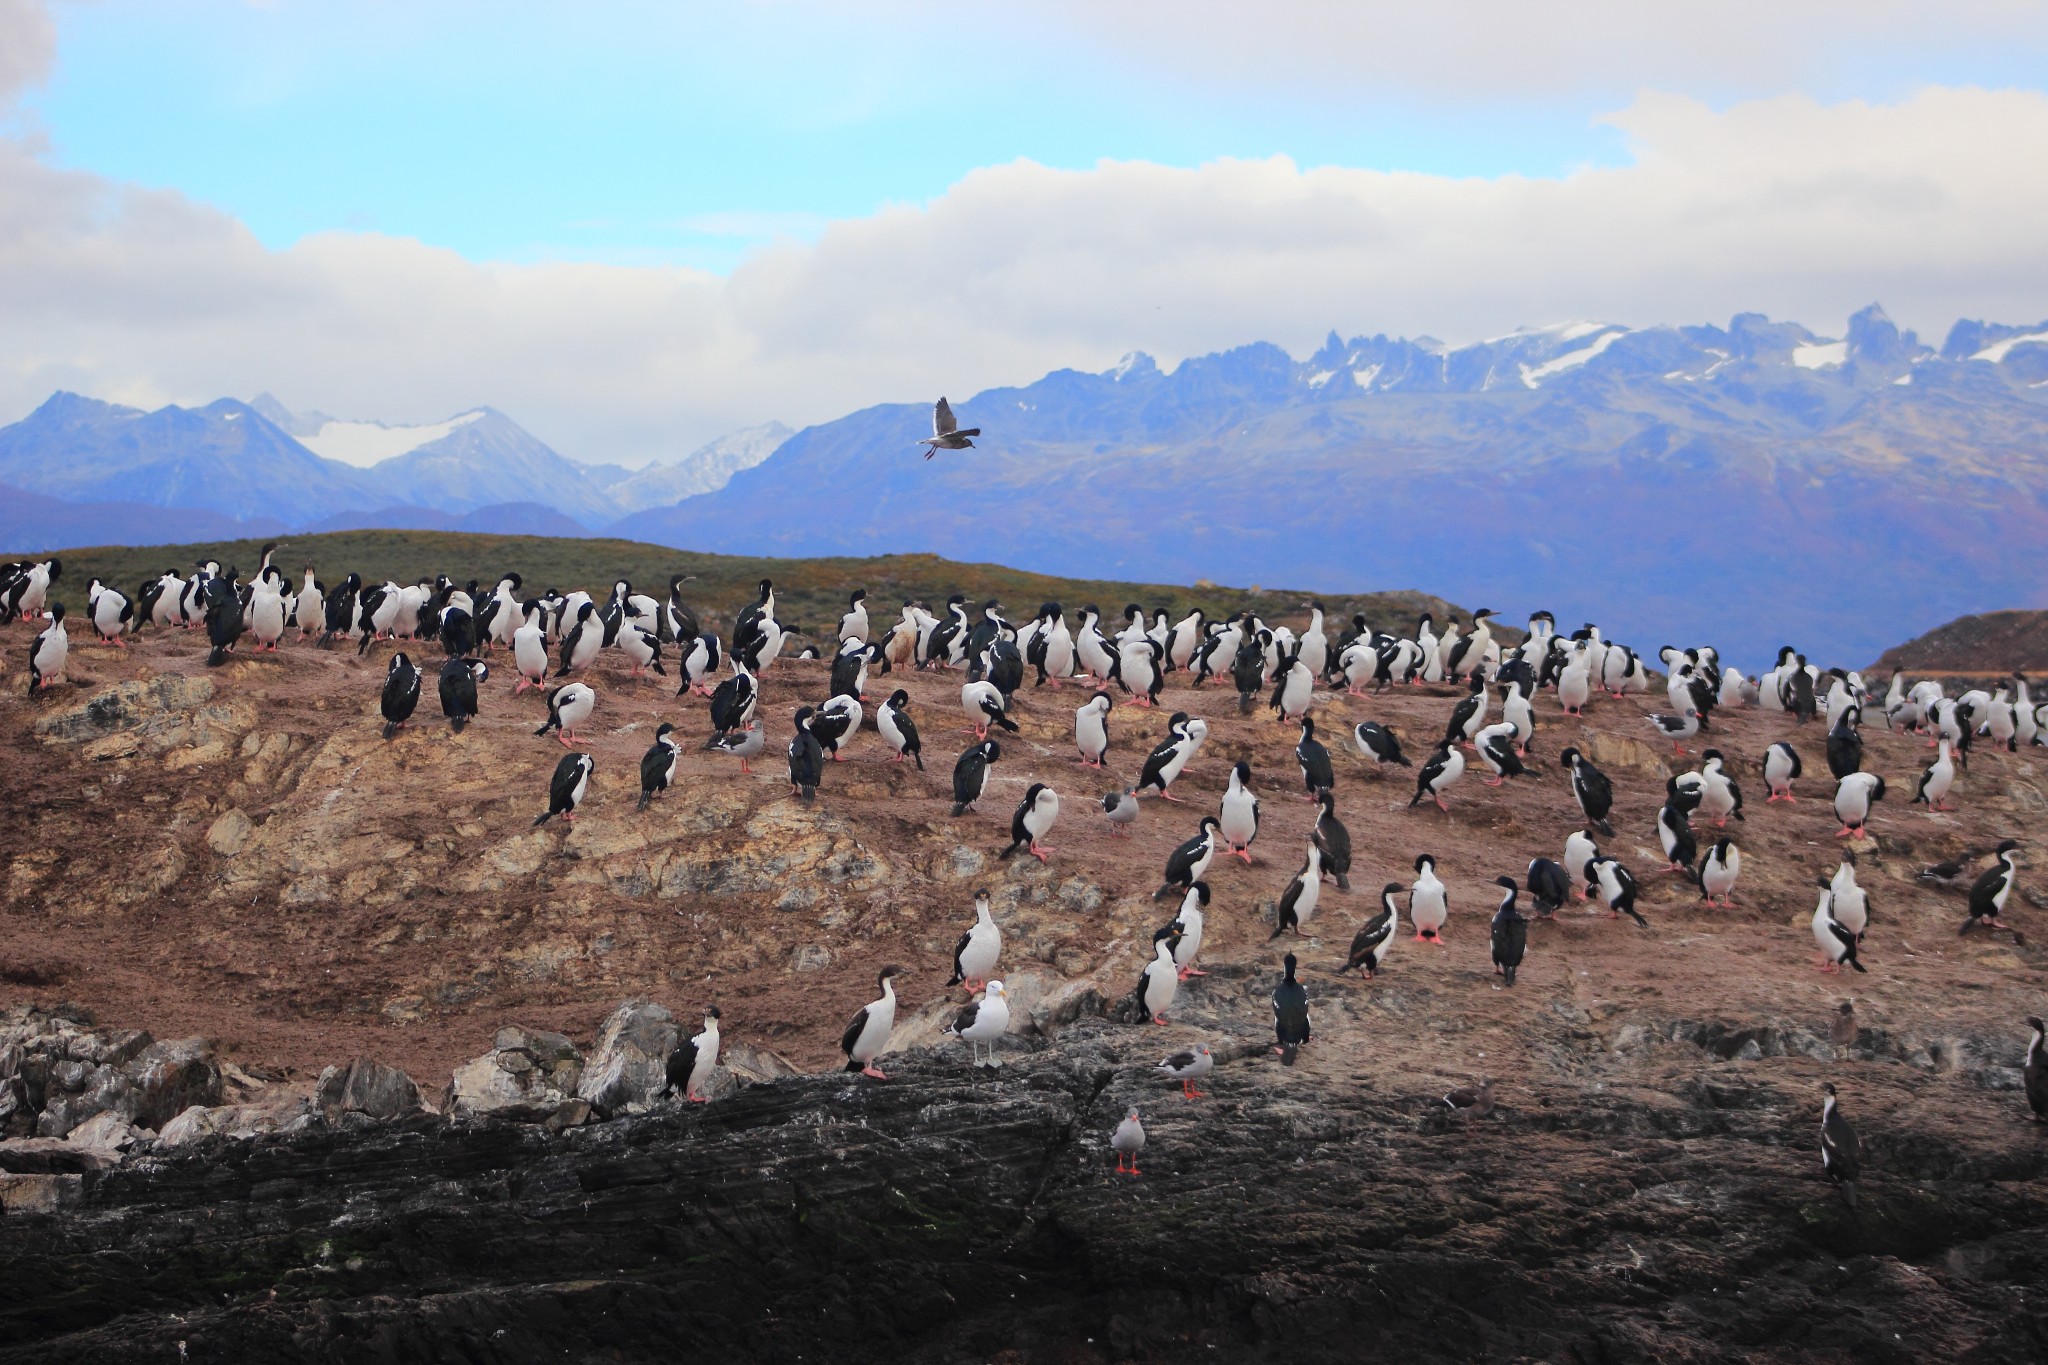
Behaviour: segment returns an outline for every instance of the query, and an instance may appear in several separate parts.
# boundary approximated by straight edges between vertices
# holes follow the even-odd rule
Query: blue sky
[[[1723,0],[1711,7],[1613,1],[1176,0],[696,4],[331,0],[0,0],[0,398],[3,423],[63,387],[143,406],[272,391],[290,405],[358,417],[430,422],[487,402],[579,457],[639,464],[770,418],[800,425],[866,405],[1027,382],[1058,366],[1105,369],[1136,348],[1166,363],[1261,339],[1306,355],[1330,329],[1465,341],[1573,318],[1653,326],[1759,310],[1831,333],[1872,299],[1929,336],[1963,316],[2033,322],[2047,314],[2048,5],[2035,0]]]
[[[779,232],[813,236],[826,221],[935,197],[972,169],[1021,159],[1079,169],[1109,158],[1191,167],[1224,156],[1287,155],[1305,165],[1364,165],[1458,176],[1545,175],[1623,155],[1620,134],[1593,121],[1629,92],[1590,88],[1525,98],[1448,99],[1330,79],[1300,85],[1135,65],[1062,23],[970,18],[940,28],[928,13],[846,5],[835,13],[775,6],[337,5],[105,1],[57,8],[62,65],[29,106],[42,120],[57,162],[134,183],[176,188],[231,212],[275,248],[322,229],[372,230],[416,237],[475,258],[667,261],[728,270],[748,245]]]

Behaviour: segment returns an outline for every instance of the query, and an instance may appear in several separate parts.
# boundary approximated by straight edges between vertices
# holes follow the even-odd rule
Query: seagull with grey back
[[[933,407],[933,435],[917,443],[928,447],[924,456],[928,461],[940,450],[959,450],[973,448],[974,442],[968,438],[981,434],[980,427],[961,430],[946,398],[942,396]]]

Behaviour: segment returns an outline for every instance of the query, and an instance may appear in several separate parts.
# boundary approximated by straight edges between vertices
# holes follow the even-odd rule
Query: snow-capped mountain
[[[1584,322],[1521,331],[1454,349],[1432,340],[1335,335],[1303,361],[1265,342],[1184,361],[1169,374],[1140,353],[1099,374],[1060,370],[1029,386],[991,390],[954,404],[962,423],[983,428],[975,450],[928,463],[905,455],[930,418],[924,403],[880,406],[801,432],[717,493],[624,519],[614,533],[702,550],[799,555],[926,551],[1092,577],[1298,584],[1322,590],[1419,587],[1458,600],[1600,620],[1642,646],[1711,641],[1751,662],[1788,636],[1827,660],[1866,661],[1891,642],[1972,609],[2048,604],[2048,584],[2028,548],[2048,542],[2048,327],[1959,322],[1938,352],[1870,307],[1837,338],[1747,313],[1722,326],[1632,328]],[[785,490],[844,489],[830,516],[789,516]]]
[[[732,432],[703,446],[676,462],[652,464],[605,486],[609,496],[628,511],[670,506],[685,498],[720,490],[739,472],[764,462],[794,431],[777,421]]]

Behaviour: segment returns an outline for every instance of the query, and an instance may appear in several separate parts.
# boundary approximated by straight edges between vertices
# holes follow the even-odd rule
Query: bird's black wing
[[[864,1005],[856,1014],[842,1036],[840,1043],[841,1051],[850,1058],[854,1048],[867,1025],[870,1015],[870,1007]]]

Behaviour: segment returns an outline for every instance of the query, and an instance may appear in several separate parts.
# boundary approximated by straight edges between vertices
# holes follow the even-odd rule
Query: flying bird
[[[957,450],[973,448],[974,442],[969,438],[981,434],[980,427],[961,430],[946,398],[942,396],[933,407],[933,435],[916,443],[926,446],[925,458],[929,460],[940,450]]]

